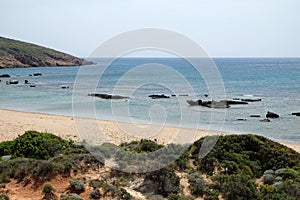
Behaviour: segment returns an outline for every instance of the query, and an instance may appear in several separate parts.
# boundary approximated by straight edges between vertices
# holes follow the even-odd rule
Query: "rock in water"
[[[266,118],[279,118],[279,115],[275,113],[268,111],[266,115]]]
[[[265,119],[261,120],[258,121],[262,122],[270,122],[270,120],[268,119]]]
[[[258,118],[262,116],[258,115],[250,115],[250,117],[257,117]]]
[[[170,96],[167,96],[163,94],[159,95],[155,94],[147,96],[153,99],[157,99],[166,98],[170,98]]]
[[[1,76],[0,74],[0,78],[8,78],[12,77],[8,74],[2,74]]]
[[[291,115],[300,116],[300,112],[294,112],[296,113],[291,113],[293,114]]]
[[[128,97],[117,95],[104,94],[98,93],[90,93],[92,94],[88,94],[88,96],[97,97],[103,99],[117,99],[115,100],[122,99],[126,99],[130,98]]]

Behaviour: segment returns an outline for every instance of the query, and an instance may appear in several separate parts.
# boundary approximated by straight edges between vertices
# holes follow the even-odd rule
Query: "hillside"
[[[166,167],[156,171],[138,174],[130,173],[130,166],[126,167],[126,172],[110,169],[94,158],[82,145],[61,139],[51,134],[29,131],[14,140],[0,143],[0,193],[0,199],[21,199],[25,200],[56,199],[66,200],[74,199],[78,200],[87,199],[153,199],[190,200],[194,199],[215,200],[221,199],[230,200],[240,199],[251,200],[260,200],[284,199],[295,200],[300,199],[300,154],[284,146],[263,137],[254,135],[239,135],[221,136],[212,151],[203,159],[199,159],[199,150],[205,139],[211,140],[212,137],[202,138],[191,145],[177,160]],[[165,147],[153,141],[147,140],[142,140],[122,144],[118,147],[111,144],[106,144],[96,148],[102,156],[101,160],[112,159],[123,160],[130,157],[133,164],[137,161],[136,157],[161,151]],[[179,145],[166,145],[167,152],[158,156],[172,156],[172,149],[178,149]],[[113,147],[122,149],[123,153],[115,151],[116,155],[111,154],[105,155],[106,150]],[[152,163],[145,162],[143,168]],[[122,165],[121,160],[118,165]]]
[[[92,64],[92,62],[86,61],[82,59],[51,49],[43,47],[33,44],[1,37],[0,38],[0,68],[19,68],[34,67],[57,66],[79,66],[83,65]]]

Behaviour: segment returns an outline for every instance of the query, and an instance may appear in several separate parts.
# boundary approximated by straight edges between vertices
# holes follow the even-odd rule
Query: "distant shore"
[[[4,141],[11,140],[22,134],[28,130],[35,130],[35,131],[52,133],[65,139],[70,139],[76,141],[81,141],[80,135],[77,130],[77,129],[74,117],[48,114],[26,112],[16,111],[4,109],[0,109],[0,141]],[[192,142],[202,137],[209,135],[225,135],[231,133],[193,129],[182,128],[167,126],[162,127],[147,125],[137,125],[126,123],[118,123],[113,121],[101,120],[92,120],[96,122],[101,129],[104,135],[108,138],[110,143],[119,144],[123,142],[128,142],[141,139],[137,133],[131,135],[132,131],[128,134],[128,130],[132,130],[133,132],[137,129],[145,136],[149,130],[153,130],[157,132],[156,134],[145,138],[155,140],[161,144],[167,144],[173,142],[177,143]],[[300,144],[289,142],[278,142],[299,152],[300,152]]]

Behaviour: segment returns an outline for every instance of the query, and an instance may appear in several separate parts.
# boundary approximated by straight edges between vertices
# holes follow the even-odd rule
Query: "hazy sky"
[[[155,28],[164,28],[176,31],[189,37],[202,46],[210,56],[219,57],[300,57],[300,0],[294,0],[175,0],[59,0],[0,0],[0,35],[3,36],[35,43],[79,56],[86,56],[100,44],[107,39],[117,34],[134,29],[150,27]]]

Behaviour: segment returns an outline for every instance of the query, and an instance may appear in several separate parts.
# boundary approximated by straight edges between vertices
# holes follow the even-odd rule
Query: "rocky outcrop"
[[[35,67],[58,66],[78,66],[92,64],[94,63],[64,53],[32,44],[0,37],[0,68],[18,68]]]
[[[279,118],[279,115],[275,113],[268,111],[266,115],[266,118]]]

